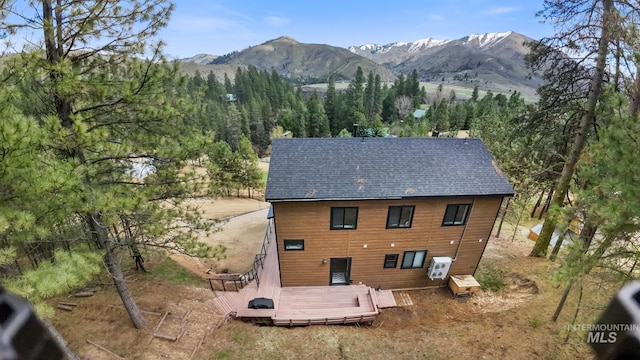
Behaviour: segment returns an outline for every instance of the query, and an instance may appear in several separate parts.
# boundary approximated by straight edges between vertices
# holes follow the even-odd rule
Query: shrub
[[[506,286],[506,282],[504,280],[504,275],[502,271],[491,266],[487,266],[480,269],[476,274],[476,280],[481,284],[481,289],[486,290],[490,290],[495,292]]]

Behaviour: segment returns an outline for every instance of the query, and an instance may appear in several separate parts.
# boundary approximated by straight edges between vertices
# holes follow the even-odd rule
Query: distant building
[[[573,242],[580,232],[578,220],[572,220],[567,229],[564,236],[562,244],[568,244]],[[544,220],[529,230],[528,238],[534,241],[538,239],[544,223]],[[554,231],[550,240],[550,245],[555,246],[557,242],[560,237],[561,232],[557,227]]]
[[[426,115],[426,110],[424,109],[418,109],[414,111],[413,116],[415,120],[418,120],[422,118]]]

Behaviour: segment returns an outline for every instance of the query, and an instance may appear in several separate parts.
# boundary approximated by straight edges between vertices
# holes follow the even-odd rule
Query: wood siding
[[[483,252],[501,204],[502,197],[479,197],[475,198],[449,198],[402,200],[321,201],[309,202],[274,202],[274,215],[282,286],[324,286],[329,284],[331,258],[351,258],[351,280],[353,285],[361,283],[369,286],[390,289],[446,286],[446,280],[428,280],[427,270],[433,256],[444,256],[455,258],[448,275],[467,275],[474,274]],[[330,230],[331,207],[353,207],[358,207],[357,230]],[[389,206],[414,205],[415,209],[411,228],[386,229],[387,218]],[[466,226],[441,226],[447,204],[473,203]],[[427,250],[427,255],[423,267],[415,269],[401,269],[404,251]],[[283,245],[284,239],[304,239],[304,251],[285,251]],[[397,268],[383,268],[385,254],[398,254]],[[323,265],[323,259],[327,259],[327,263]]]

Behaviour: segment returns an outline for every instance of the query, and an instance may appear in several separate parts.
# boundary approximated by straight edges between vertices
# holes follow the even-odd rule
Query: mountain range
[[[182,62],[205,64],[213,70],[222,64],[228,67],[242,65],[251,65],[261,69],[274,70],[283,76],[300,80],[306,83],[325,82],[329,75],[333,75],[336,80],[351,80],[360,66],[365,74],[371,72],[380,75],[382,81],[392,81],[400,74],[408,75],[415,70],[421,81],[446,83],[471,88],[477,86],[481,89],[505,92],[513,90],[521,92],[526,96],[535,95],[535,89],[543,82],[537,74],[530,74],[525,64],[524,57],[529,50],[524,43],[534,40],[521,34],[511,32],[475,34],[453,40],[423,39],[412,42],[396,42],[388,44],[367,44],[345,48],[322,44],[311,44],[301,43],[292,38],[283,36],[246,49],[221,56],[202,54],[186,59]]]

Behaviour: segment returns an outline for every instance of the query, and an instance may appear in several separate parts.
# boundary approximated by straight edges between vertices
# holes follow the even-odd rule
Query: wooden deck
[[[284,326],[323,324],[341,324],[371,321],[375,319],[381,308],[395,307],[396,303],[391,290],[375,290],[365,285],[297,287],[281,287],[275,235],[272,226],[270,234],[263,268],[259,270],[259,287],[254,279],[242,289],[238,291],[216,292],[215,305],[225,314],[229,314],[241,319]],[[247,305],[250,300],[260,297],[272,299],[274,303],[274,309],[249,309]]]

